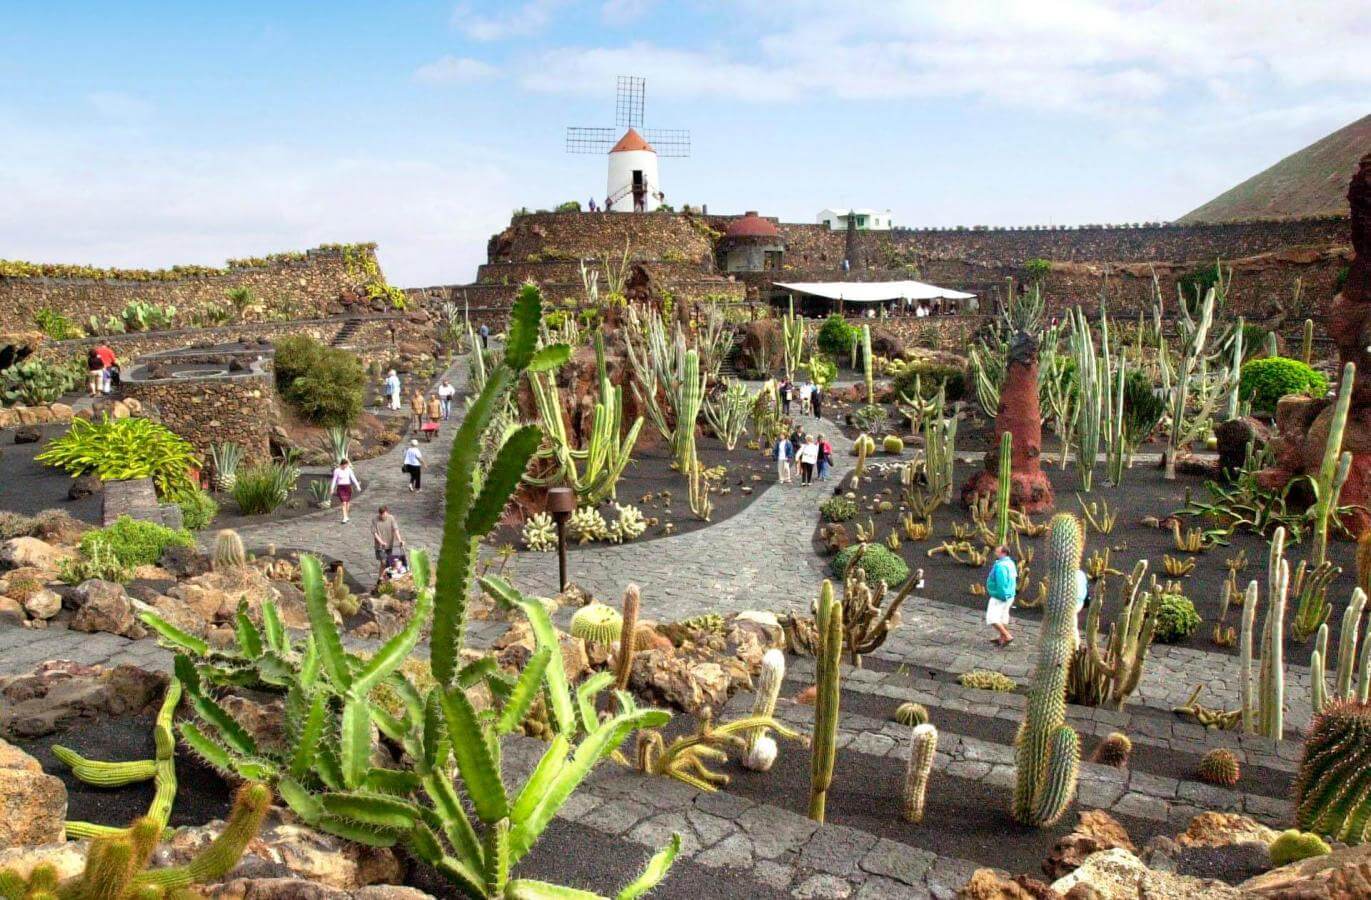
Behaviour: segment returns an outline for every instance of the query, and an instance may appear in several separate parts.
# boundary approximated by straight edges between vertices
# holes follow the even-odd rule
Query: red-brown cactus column
[[[1341,293],[1335,298],[1327,317],[1327,330],[1339,350],[1340,366],[1350,361],[1356,364],[1356,379],[1341,449],[1353,454],[1353,463],[1338,502],[1343,506],[1361,507],[1344,517],[1344,524],[1359,534],[1371,526],[1371,517],[1365,509],[1371,507],[1371,153],[1361,158],[1358,172],[1352,178],[1348,194],[1351,216],[1351,233],[1354,258]],[[1333,403],[1325,398],[1289,398],[1278,403],[1274,467],[1258,473],[1262,485],[1278,490],[1298,475],[1318,473],[1333,411]]]
[[[1050,482],[1040,466],[1042,430],[1042,420],[1038,398],[1038,343],[1036,338],[1023,331],[1011,338],[1006,375],[995,420],[992,449],[985,454],[985,469],[971,478],[962,490],[962,502],[969,506],[981,496],[994,496],[997,490],[999,447],[1002,434],[1007,430],[1012,436],[1011,479],[1011,507],[1033,514],[1053,507],[1054,497]]]

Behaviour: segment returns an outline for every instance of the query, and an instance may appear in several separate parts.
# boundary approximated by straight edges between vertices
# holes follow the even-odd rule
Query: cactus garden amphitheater
[[[0,900],[348,900],[657,898],[1075,900],[1371,897],[1371,116],[1352,123],[1171,223],[1026,227],[896,228],[888,210],[826,209],[811,223],[758,211],[669,204],[660,182],[691,149],[689,132],[643,129],[643,79],[620,77],[616,128],[569,128],[567,150],[600,155],[588,210],[578,200],[481,223],[484,262],[461,283],[396,284],[385,243],[331,243],[208,265],[138,268],[0,258]]]

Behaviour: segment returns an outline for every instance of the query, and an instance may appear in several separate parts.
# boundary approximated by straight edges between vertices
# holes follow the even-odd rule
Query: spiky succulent
[[[557,545],[557,539],[555,523],[549,514],[545,512],[539,512],[530,517],[524,524],[521,534],[525,546],[530,550],[540,552],[547,552],[555,549]]]
[[[1120,732],[1112,732],[1103,739],[1096,747],[1092,757],[1093,762],[1118,768],[1124,768],[1128,766],[1131,755],[1132,743],[1128,736]]]
[[[609,528],[603,516],[597,509],[585,505],[575,510],[570,517],[567,524],[568,532],[580,545],[598,540],[605,540],[609,535]]]
[[[895,711],[893,717],[896,722],[905,726],[914,727],[928,723],[929,719],[928,711],[922,704],[911,702],[906,702],[899,705]]]
[[[1237,784],[1241,776],[1240,764],[1234,753],[1226,748],[1216,748],[1206,753],[1200,763],[1197,773],[1200,779],[1208,783],[1231,788]]]
[[[212,566],[215,571],[222,571],[240,569],[246,565],[246,555],[243,542],[239,534],[231,529],[222,529],[216,535],[212,555]]]
[[[975,669],[961,674],[958,679],[960,684],[967,687],[1000,692],[1011,692],[1015,690],[1017,685],[1013,679],[1001,673],[989,670]]]
[[[1269,850],[1272,864],[1277,867],[1301,860],[1331,853],[1331,847],[1317,834],[1302,832],[1297,829],[1288,829],[1280,834],[1270,846]]]
[[[1371,793],[1366,784],[1371,771],[1371,703],[1348,700],[1330,704],[1314,721],[1305,743],[1304,754],[1295,786],[1296,827],[1352,844],[1371,841]]]
[[[647,527],[646,521],[640,509],[630,504],[624,505],[615,503],[616,517],[614,524],[608,529],[608,538],[611,542],[616,544],[636,539],[644,533]]]
[[[579,609],[572,617],[570,627],[571,634],[590,643],[610,644],[618,640],[622,626],[622,617],[619,612],[606,604],[594,601]]]

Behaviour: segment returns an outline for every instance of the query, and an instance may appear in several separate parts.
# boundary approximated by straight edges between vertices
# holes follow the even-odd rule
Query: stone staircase
[[[363,324],[360,319],[352,318],[347,320],[343,326],[332,340],[329,345],[334,348],[340,348],[348,345],[351,340]]]

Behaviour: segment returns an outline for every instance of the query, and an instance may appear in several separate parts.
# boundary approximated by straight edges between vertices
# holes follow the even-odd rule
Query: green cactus
[[[1365,843],[1371,836],[1371,789],[1368,785],[1368,775],[1371,771],[1371,704],[1350,700],[1340,700],[1332,703],[1314,719],[1304,746],[1304,753],[1295,785],[1295,823],[1298,828],[1351,844]]]
[[[938,733],[934,725],[923,723],[913,727],[903,789],[903,816],[906,821],[917,824],[923,821],[927,787],[936,752]]]
[[[793,297],[789,303],[788,312],[782,317],[784,365],[786,377],[793,378],[795,370],[799,367],[804,349],[806,324],[803,317],[797,317],[794,312]]]
[[[951,498],[954,483],[955,449],[958,421],[955,414],[946,418],[940,413],[925,418],[923,425],[924,436],[924,464],[928,495],[937,504],[948,502]],[[940,387],[936,404],[939,410],[944,408],[944,389]]]
[[[929,722],[929,715],[927,710],[922,704],[911,702],[905,702],[898,706],[893,716],[894,720],[898,723],[912,728]]]
[[[623,620],[619,612],[606,604],[593,601],[574,613],[570,623],[570,632],[573,637],[577,637],[589,643],[611,644],[620,638]]]
[[[816,691],[814,725],[811,754],[811,787],[808,814],[811,819],[822,824],[825,820],[827,792],[831,786],[836,755],[836,741],[839,713],[840,689],[840,663],[843,639],[843,607],[835,597],[832,582],[824,580],[816,610],[816,623],[820,644],[816,659]]]
[[[1313,349],[1314,323],[1312,319],[1306,318],[1304,321],[1302,335],[1302,348],[1301,357],[1303,362],[1307,365],[1312,366],[1313,359]]]
[[[705,379],[701,374],[698,351],[691,349],[684,354],[684,375],[674,402],[677,418],[672,440],[673,454],[678,470],[684,473],[695,460],[695,429],[700,413],[704,395]]]
[[[958,681],[963,686],[978,689],[999,692],[1012,692],[1016,690],[1017,684],[1013,679],[999,672],[981,669],[974,669],[958,675]]]
[[[1368,701],[1371,696],[1371,634],[1360,636],[1362,616],[1368,599],[1362,587],[1356,587],[1343,616],[1332,699]],[[1326,669],[1329,663],[1328,648],[1329,627],[1325,624],[1320,628],[1310,662],[1311,674],[1312,708],[1314,713],[1322,712],[1329,703]],[[1362,639],[1360,657],[1358,653],[1358,639]]]
[[[1343,438],[1356,377],[1356,365],[1350,361],[1344,365],[1318,475],[1313,484],[1315,491],[1314,522],[1309,562],[1315,567],[1326,560],[1329,519],[1337,507],[1339,494],[1346,479],[1351,460],[1350,455],[1342,452]],[[1314,632],[1314,628],[1305,635],[1305,639]]]
[[[871,347],[871,334],[869,325],[863,324],[862,329],[862,346],[864,377],[866,392],[866,404],[875,404],[873,369],[873,359]]]
[[[627,690],[632,670],[633,659],[636,649],[636,634],[641,602],[640,587],[636,584],[630,583],[626,588],[623,600],[618,651],[615,660],[615,689],[619,691]]]
[[[1009,539],[1009,521],[1010,499],[1012,488],[1011,478],[1012,472],[1012,433],[1006,429],[1001,436],[997,475],[996,511],[997,515],[996,544],[1001,546]]]
[[[1207,752],[1202,758],[1197,771],[1198,778],[1208,783],[1230,788],[1237,784],[1241,776],[1241,767],[1235,754],[1227,748],[1216,748]]]
[[[1269,847],[1270,856],[1273,866],[1280,867],[1305,859],[1329,854],[1333,849],[1317,834],[1302,832],[1297,829],[1289,829],[1279,834]]]
[[[1098,764],[1111,766],[1117,768],[1126,768],[1130,761],[1132,746],[1131,740],[1121,732],[1112,732],[1104,738],[1096,748],[1092,756],[1092,761]]]
[[[1122,590],[1126,602],[1118,609],[1116,622],[1111,626],[1104,651],[1100,651],[1098,640],[1102,603],[1092,604],[1088,612],[1084,635],[1072,661],[1068,694],[1070,702],[1119,709],[1139,685],[1146,655],[1155,635],[1161,592],[1147,591],[1139,598],[1139,590],[1147,569],[1147,560],[1139,560]]]
[[[773,718],[786,668],[784,652],[773,647],[765,653],[762,659],[751,718]],[[746,767],[758,771],[768,771],[775,758],[775,741],[759,750],[759,745],[767,735],[767,728],[756,728],[745,734],[746,750],[743,762]]]
[[[223,529],[216,533],[211,558],[212,569],[219,572],[226,571],[241,570],[247,563],[246,554],[241,536],[234,529]]]
[[[1244,730],[1279,741],[1283,733],[1284,677],[1283,645],[1284,619],[1290,574],[1288,561],[1284,559],[1285,533],[1284,527],[1278,527],[1272,537],[1269,550],[1267,582],[1267,611],[1263,625],[1260,666],[1254,690],[1251,670],[1254,646],[1254,629],[1259,589],[1256,580],[1250,582],[1245,592],[1240,637],[1240,685],[1241,719]]]
[[[1079,763],[1079,737],[1065,722],[1065,697],[1069,664],[1075,641],[1075,575],[1080,566],[1083,538],[1080,522],[1069,514],[1059,514],[1051,521],[1048,551],[1048,589],[1035,667],[1031,679],[1025,716],[1016,741],[1017,780],[1011,814],[1021,823],[1041,827],[1053,825],[1066,812],[1075,792]]]

